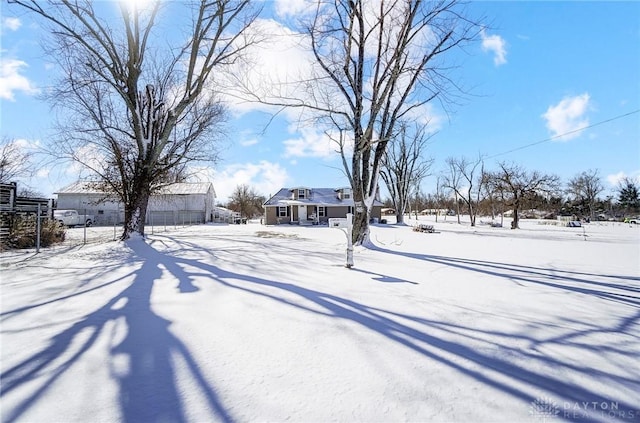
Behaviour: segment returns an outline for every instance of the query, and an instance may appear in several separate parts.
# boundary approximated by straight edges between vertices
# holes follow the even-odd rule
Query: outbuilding
[[[204,182],[200,183],[176,183],[165,186],[157,193],[151,196],[147,209],[146,224],[159,225],[193,224],[209,222],[212,220],[215,200],[215,191],[212,182]],[[102,192],[94,188],[92,184],[88,182],[78,181],[56,192],[57,196],[56,209],[75,209],[82,214],[89,214],[94,216],[94,225],[110,225],[124,222],[124,207],[113,194]]]

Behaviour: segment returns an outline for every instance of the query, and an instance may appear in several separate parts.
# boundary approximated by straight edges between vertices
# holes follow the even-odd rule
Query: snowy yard
[[[583,228],[569,228],[522,221],[522,230],[456,225],[449,216],[447,223],[424,219],[436,233],[413,232],[411,226],[377,225],[372,228],[373,249],[355,249],[355,269],[345,269],[345,235],[338,230],[322,227],[239,225],[204,225],[156,233],[145,242],[138,240],[55,247],[40,252],[1,253],[1,418],[3,422],[210,422],[214,421],[375,422],[417,421],[432,422],[640,421],[640,228],[622,224],[591,224]],[[113,236],[113,228],[105,228],[105,240]]]

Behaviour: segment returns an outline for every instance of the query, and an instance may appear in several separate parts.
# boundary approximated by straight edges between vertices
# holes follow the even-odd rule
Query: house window
[[[354,212],[354,207],[352,206],[348,206],[347,209],[347,213],[349,213],[353,214]]]
[[[326,210],[325,206],[319,206],[318,209],[318,216],[321,217],[325,217],[326,215]]]
[[[278,209],[278,217],[286,217],[287,215],[287,207],[285,206],[279,206]]]
[[[342,199],[350,199],[351,197],[351,193],[349,192],[343,192],[342,195]]]
[[[305,189],[298,189],[298,199],[304,199],[306,198],[306,194]]]

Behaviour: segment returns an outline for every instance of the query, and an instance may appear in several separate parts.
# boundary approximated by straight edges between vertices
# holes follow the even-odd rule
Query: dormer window
[[[306,190],[303,188],[297,190],[298,192],[298,199],[305,199],[306,197]]]
[[[340,200],[344,200],[351,199],[352,197],[351,193],[351,189],[347,188],[343,188],[335,190],[338,191],[338,197]]]

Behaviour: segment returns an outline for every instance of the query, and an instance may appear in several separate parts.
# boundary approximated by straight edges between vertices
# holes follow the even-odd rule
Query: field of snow
[[[323,227],[240,225],[208,225],[180,228],[150,235],[147,240],[66,245],[35,252],[5,252],[1,254],[0,371],[0,409],[2,422],[211,422],[215,421],[374,422],[474,422],[575,421],[640,422],[640,228],[623,224],[590,224],[578,229],[523,221],[521,230],[456,224],[450,216],[446,222],[423,218],[435,226],[436,233],[413,232],[411,226],[373,225],[372,248],[355,248],[353,269],[344,268],[346,237],[340,230]],[[113,237],[113,228],[103,228],[106,240]],[[82,229],[71,229],[68,237],[77,237]]]

